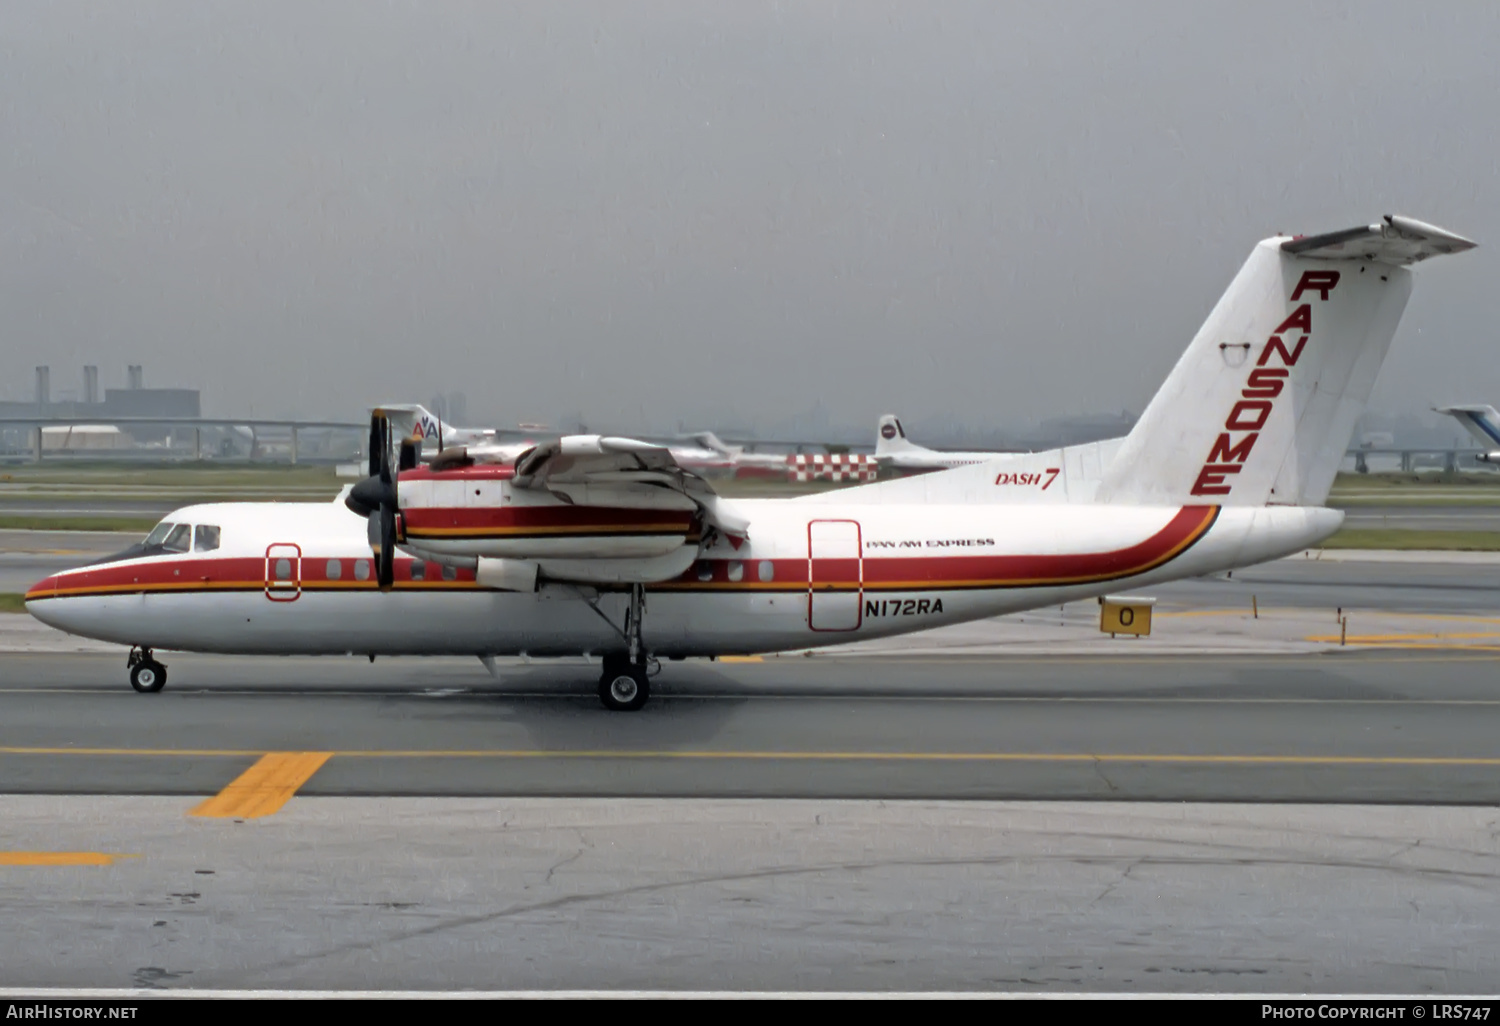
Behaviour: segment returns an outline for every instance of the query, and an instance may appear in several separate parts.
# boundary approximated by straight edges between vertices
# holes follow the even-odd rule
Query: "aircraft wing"
[[[723,509],[716,494],[704,479],[679,465],[668,447],[629,438],[593,435],[571,435],[540,445],[517,459],[511,487],[546,491],[568,503],[581,506],[632,508],[702,509],[706,522],[730,537],[747,537],[749,522]]]

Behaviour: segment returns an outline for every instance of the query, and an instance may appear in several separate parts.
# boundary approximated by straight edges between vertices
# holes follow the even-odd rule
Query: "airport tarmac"
[[[1383,529],[1461,531],[1500,531],[1500,505],[1424,505],[1352,505],[1346,508],[1344,526],[1353,529]]]
[[[666,664],[651,704],[639,714],[608,714],[592,692],[597,670],[580,662],[510,663],[493,682],[476,660],[244,659],[177,655],[168,658],[169,684],[160,695],[138,696],[125,681],[122,653],[7,654],[0,696],[0,791],[15,793],[212,795],[272,751],[333,753],[295,792],[315,796],[490,796],[1093,799],[1165,801],[1500,803],[1500,652],[1486,649],[1379,649],[1315,655],[966,656],[836,655]]]
[[[1127,992],[1493,994],[1500,962],[1495,809],[1208,804],[483,798],[297,798],[265,818],[192,816],[193,801],[167,797],[62,797],[0,795],[0,824],[11,858],[0,852],[0,987],[236,988],[411,990]]]
[[[592,694],[596,669],[579,661],[503,661],[496,681],[474,659],[251,659],[170,654],[167,690],[140,696],[127,687],[122,647],[66,637],[23,615],[0,616],[0,912],[0,987],[549,989],[990,990],[1492,993],[1500,963],[1500,554],[1324,552],[1161,588],[1152,638],[1109,639],[1088,603],[815,653],[665,664],[652,703],[639,714],[608,714]]]
[[[667,665],[658,698],[638,715],[608,714],[591,694],[588,666],[510,664],[497,685],[471,661],[174,658],[168,690],[145,697],[128,690],[118,654],[6,654],[0,718],[0,986],[161,988],[1098,991],[1448,994],[1493,992],[1500,962],[1500,708],[1496,652],[1437,650],[1294,656],[973,659],[828,656]]]

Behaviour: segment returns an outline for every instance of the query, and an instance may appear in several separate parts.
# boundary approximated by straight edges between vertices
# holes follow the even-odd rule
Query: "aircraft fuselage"
[[[1343,514],[1323,508],[1119,507],[1061,504],[1026,506],[930,505],[744,500],[732,507],[752,524],[747,540],[692,540],[680,575],[645,587],[644,641],[650,654],[663,658],[761,653],[815,647],[919,631],[1248,565],[1301,550],[1337,530]],[[393,587],[383,593],[376,584],[365,521],[338,504],[203,504],[180,510],[166,522],[215,527],[216,547],[111,560],[49,577],[27,592],[27,608],[40,620],[76,634],[146,648],[239,654],[596,655],[623,650],[628,588],[540,580],[534,592],[483,588],[470,568],[398,556]]]

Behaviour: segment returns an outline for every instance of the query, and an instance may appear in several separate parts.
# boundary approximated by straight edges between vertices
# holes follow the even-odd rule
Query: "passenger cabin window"
[[[410,578],[413,580],[422,580],[425,576],[425,565],[423,561],[419,560],[415,560],[411,563],[410,570]]]
[[[341,561],[337,559],[329,559],[326,565],[326,575],[329,580],[336,580],[341,577],[342,569]]]
[[[363,581],[368,579],[370,571],[368,560],[361,559],[354,562],[354,575],[356,580]]]
[[[443,580],[456,580],[457,575],[456,568],[452,566],[444,565],[441,572]]]
[[[210,525],[197,525],[194,530],[194,551],[203,552],[218,550],[220,543],[220,527]]]
[[[175,526],[161,544],[164,551],[171,553],[179,553],[188,552],[191,547],[192,532],[190,525],[181,524]]]

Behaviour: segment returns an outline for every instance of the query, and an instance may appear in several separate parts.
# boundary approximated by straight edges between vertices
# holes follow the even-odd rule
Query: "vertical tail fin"
[[[1473,249],[1474,243],[1437,228],[1404,218],[1387,217],[1383,223],[1318,236],[1268,239],[1258,244],[1111,462],[1097,492],[1097,501],[1146,504],[1319,505],[1324,501],[1410,296],[1411,274],[1405,266],[1434,255]]]
[[[1445,413],[1453,417],[1468,430],[1470,434],[1486,448],[1500,446],[1500,414],[1493,406],[1483,405],[1439,407],[1435,412]]]
[[[879,457],[901,452],[924,452],[928,450],[909,441],[897,416],[892,414],[885,414],[879,418],[876,435],[875,456]]]
[[[384,411],[391,425],[393,436],[399,439],[414,437],[422,441],[424,451],[430,455],[442,450],[444,436],[451,435],[451,428],[420,404],[385,404],[378,408]]]

